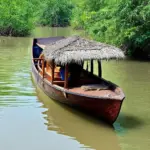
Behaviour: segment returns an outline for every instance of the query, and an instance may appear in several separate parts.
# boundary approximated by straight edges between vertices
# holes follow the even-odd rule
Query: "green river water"
[[[31,64],[30,57],[32,42],[32,37],[65,36],[74,34],[76,33],[69,28],[36,28],[33,32],[31,37],[19,38],[21,37],[0,37],[0,150],[94,150],[92,149],[101,150],[150,150],[150,62],[143,62],[130,60],[114,61],[102,61],[103,73],[103,77],[121,86],[126,96],[119,116],[112,128],[108,126],[99,120],[93,118],[85,114],[58,103],[48,98],[41,90],[36,87],[32,81],[31,74]]]

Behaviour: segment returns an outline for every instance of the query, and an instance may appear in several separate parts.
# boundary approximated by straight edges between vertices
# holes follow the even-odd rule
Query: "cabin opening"
[[[40,59],[38,62],[38,69],[43,78],[45,78],[53,84],[55,84],[65,88],[69,88],[76,87],[86,84],[98,84],[100,81],[101,76],[102,78],[101,63],[102,62],[95,60],[91,60],[83,61],[83,62],[79,64],[75,63],[72,63],[64,65],[56,65],[53,60],[49,62],[48,62],[44,60],[44,56],[42,53],[39,58]],[[97,70],[97,75],[95,75],[96,71],[94,70]]]

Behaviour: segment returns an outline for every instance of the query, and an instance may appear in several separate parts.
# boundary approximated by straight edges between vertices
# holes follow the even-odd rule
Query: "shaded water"
[[[112,128],[98,120],[56,102],[50,99],[39,89],[32,84],[31,73],[30,74],[31,68],[30,57],[32,41],[32,37],[24,38],[20,38],[0,37],[0,114],[0,149],[5,150],[42,150],[89,150],[93,149],[100,150],[150,150],[150,101],[150,67],[149,62],[141,62],[128,60],[122,61],[102,61],[103,71],[103,77],[116,83],[122,87],[126,95],[126,98],[123,104],[119,117]],[[52,28],[37,28],[34,32],[32,36],[39,37],[43,37],[61,35],[59,36],[66,35],[64,36],[75,34],[75,32],[68,28]]]

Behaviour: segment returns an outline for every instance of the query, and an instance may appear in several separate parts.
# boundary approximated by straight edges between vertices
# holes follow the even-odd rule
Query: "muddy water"
[[[94,150],[92,149],[101,150],[150,150],[150,79],[150,62],[142,62],[129,60],[121,61],[102,61],[103,71],[103,77],[116,83],[122,87],[126,95],[126,98],[124,102],[119,116],[113,127],[108,126],[102,122],[75,110],[49,99],[41,90],[36,87],[32,81],[30,72],[31,70],[30,56],[32,40],[32,37],[63,36],[77,34],[69,28],[35,28],[31,37],[23,38],[0,37],[0,114],[0,149],[5,150],[42,150]]]

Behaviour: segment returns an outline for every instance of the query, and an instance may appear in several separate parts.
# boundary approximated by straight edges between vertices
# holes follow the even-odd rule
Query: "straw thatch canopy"
[[[66,38],[57,41],[50,44],[46,45],[43,52],[46,60],[49,61],[54,60],[56,64],[61,64],[63,65],[72,62],[79,63],[85,60],[89,60],[93,59],[100,60],[107,59],[105,60],[112,59],[117,59],[124,58],[124,54],[120,49],[113,46],[98,42],[90,40],[85,39],[78,36],[74,36]]]

